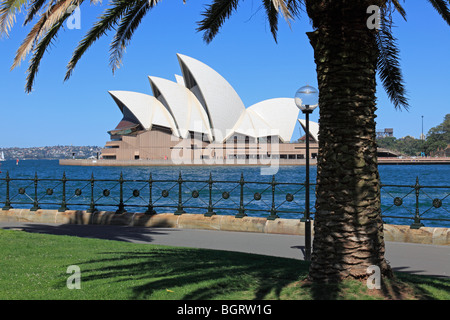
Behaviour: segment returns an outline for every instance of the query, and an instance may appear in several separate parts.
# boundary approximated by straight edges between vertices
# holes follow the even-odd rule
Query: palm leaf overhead
[[[237,8],[240,0],[214,0],[206,9],[204,13],[202,13],[204,19],[198,22],[199,26],[196,31],[204,31],[204,35],[203,38],[205,42],[210,43],[218,33],[224,23],[233,13]],[[304,1],[302,0],[262,0],[273,37],[275,41],[277,41],[278,19],[278,15],[281,13],[285,18],[288,23],[292,18],[298,14],[298,5]]]
[[[379,52],[379,56],[377,66],[377,70],[384,88],[395,108],[400,109],[402,108],[407,109],[409,108],[408,101],[406,97],[406,92],[404,87],[402,74],[399,63],[399,51],[396,44],[396,40],[389,31],[389,27],[383,24],[380,30],[377,34],[377,41]]]
[[[11,69],[13,69],[21,63],[43,35],[47,34],[48,31],[58,24],[59,24],[62,18],[66,19],[71,15],[67,13],[70,6],[77,6],[81,4],[84,0],[60,0],[50,6],[46,12],[42,14],[38,22],[33,26],[31,30],[26,37],[17,51]],[[40,59],[33,59],[34,63],[39,63],[42,55]],[[47,45],[51,44],[49,41]]]
[[[66,20],[71,14],[70,7],[73,6],[79,6],[84,0],[62,0],[50,6],[46,12],[35,25],[27,36],[17,52],[12,68],[16,67],[25,56],[32,50],[33,54],[27,72],[26,92],[31,92],[34,84],[35,78],[39,68],[40,62],[43,56],[53,41],[57,36],[58,32],[61,28]],[[35,0],[36,6],[40,6],[43,4],[38,4]],[[33,7],[33,11],[36,10],[37,7]],[[29,14],[33,14],[33,12],[29,10]]]
[[[32,21],[35,16],[39,14],[39,10],[44,7],[53,4],[54,1],[42,0],[30,0],[30,2],[28,8],[26,17],[24,23],[24,25],[26,25]],[[101,0],[90,0],[90,3],[95,5],[100,3],[103,1]]]
[[[391,1],[386,3],[386,5],[392,4],[395,8],[398,13],[406,20],[406,11],[404,9],[398,1],[399,0],[393,0]]]
[[[24,23],[24,25],[26,25],[32,21],[34,17],[38,14],[39,10],[45,5],[46,1],[47,0],[32,0],[28,8],[28,10]]]
[[[224,23],[232,14],[237,8],[240,0],[214,0],[212,4],[207,7],[205,12],[201,14],[206,18],[199,22],[199,26],[196,31],[204,31],[203,38],[205,42],[210,43],[217,34]]]
[[[45,52],[52,41],[56,36],[59,30],[62,26],[66,18],[70,16],[70,14],[66,14],[66,16],[60,18],[60,20],[53,24],[47,32],[37,44],[36,46],[27,71],[27,76],[26,91],[31,92],[33,88],[34,81],[39,68],[40,62]]]
[[[270,27],[271,32],[275,41],[276,42],[277,42],[278,22],[278,11],[274,4],[271,0],[263,0],[263,4],[265,8],[267,17]]]
[[[391,14],[389,14],[390,8],[384,7],[382,11],[380,24],[380,28],[376,34],[377,46],[379,51],[378,54],[377,71],[380,77],[384,89],[396,109],[408,109],[409,107],[408,101],[406,97],[406,91],[404,87],[404,83],[399,61],[400,61],[398,48],[396,43],[396,39],[393,36],[392,29],[393,23]],[[402,8],[395,5],[396,10],[400,12],[404,18]]]
[[[449,26],[450,24],[450,16],[449,1],[441,0],[427,0],[436,10],[447,23]]]
[[[120,0],[113,0],[103,14],[99,17],[97,21],[94,25],[88,32],[85,37],[81,40],[74,52],[67,66],[67,72],[66,70],[65,80],[69,79],[75,67],[82,56],[92,44],[96,41],[102,36],[106,35],[107,32],[113,28],[127,11],[135,3],[134,1]]]
[[[113,72],[121,65],[124,52],[135,31],[148,11],[161,0],[111,0],[107,8],[77,46],[67,66],[65,80],[69,79],[76,65],[88,48],[98,39],[112,29],[117,28],[110,47],[110,66]],[[44,36],[51,35],[56,36],[55,32],[48,32],[59,24],[67,9],[72,5],[80,5],[85,0],[0,0],[0,35],[7,35],[12,27],[16,16],[20,9],[27,5],[27,10],[24,25],[29,24],[34,18],[39,17],[17,51],[13,64],[12,69],[19,65],[38,43],[42,46],[50,45],[51,41],[40,41]],[[407,108],[408,104],[405,93],[399,62],[399,52],[396,46],[396,41],[391,32],[392,21],[384,16],[392,11],[382,9],[383,20],[382,25],[377,35],[377,41],[380,55],[377,69],[384,88],[396,108]],[[203,40],[209,44],[215,37],[225,22],[238,8],[239,0],[212,0],[202,13],[203,19],[199,21],[197,31],[203,32]],[[299,15],[299,8],[305,5],[306,0],[261,0],[274,40],[277,41],[279,14],[283,15],[287,22]],[[448,0],[427,0],[446,22],[450,25],[450,12]],[[385,7],[392,6],[406,21],[406,13],[399,0],[385,0]],[[30,60],[30,64],[39,64],[44,55],[39,54]],[[102,0],[90,0],[90,4],[97,4]],[[30,66],[29,70],[37,70],[36,66]],[[27,83],[27,92],[30,89]]]
[[[122,62],[123,53],[127,45],[131,39],[134,32],[139,25],[142,19],[151,8],[157,4],[161,0],[141,0],[136,2],[134,6],[128,9],[121,21],[113,40],[111,44],[110,57],[110,66],[113,72],[118,68],[119,68]]]
[[[289,25],[289,20],[293,18],[293,16],[291,10],[291,9],[288,3],[291,1],[287,0],[271,0],[273,5],[277,12],[281,12],[281,13],[285,18],[286,21]]]
[[[21,11],[22,7],[26,4],[27,0],[5,0],[0,3],[0,35],[8,36],[9,32],[12,28],[14,24],[17,13]]]
[[[392,30],[391,5],[406,21],[406,12],[398,0],[386,0],[383,8],[381,8],[381,27],[376,34],[379,53],[379,59],[377,65],[377,71],[380,77],[383,87],[386,91],[390,100],[396,109],[408,109],[409,105],[404,86],[404,82],[399,62],[399,51]],[[211,42],[218,33],[223,24],[230,16],[237,7],[238,0],[214,0],[212,4],[208,6],[202,14],[205,18],[198,22],[199,26],[197,30],[204,32],[203,38],[207,43]],[[278,19],[279,8],[283,8],[282,13],[287,17],[297,16],[299,7],[304,4],[305,0],[298,0],[288,1],[262,0],[274,39],[277,41]],[[449,4],[444,0],[428,0],[433,6],[450,26],[450,15]]]
[[[299,2],[294,0],[263,0],[263,5],[265,9],[268,22],[275,42],[277,42],[278,21],[278,17],[281,11],[281,13],[290,27],[290,21],[296,16],[298,16],[299,10],[298,11]]]

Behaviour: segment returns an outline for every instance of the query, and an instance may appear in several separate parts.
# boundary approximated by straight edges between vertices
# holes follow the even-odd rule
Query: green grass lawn
[[[337,285],[314,285],[307,282],[308,263],[298,260],[231,252],[140,244],[117,241],[32,233],[22,231],[0,230],[0,300],[72,299],[114,299],[193,300],[197,299],[210,300],[263,300],[280,299],[285,300],[340,299],[450,299],[450,280],[397,273],[395,280],[385,281],[381,290],[369,290],[363,281],[346,281]],[[78,266],[81,272],[81,289],[68,289],[67,282],[72,273],[67,273],[68,267],[73,265]]]

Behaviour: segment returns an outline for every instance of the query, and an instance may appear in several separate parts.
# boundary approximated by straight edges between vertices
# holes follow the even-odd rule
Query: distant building
[[[310,143],[310,158],[316,158],[318,153],[318,140],[319,124],[311,121],[307,135],[305,119],[298,119],[299,111],[293,98],[276,98],[262,101],[246,108],[239,96],[229,83],[217,72],[205,64],[188,56],[177,54],[183,76],[175,75],[175,82],[150,75],[149,80],[153,96],[141,93],[126,91],[109,91],[110,94],[124,116],[115,129],[109,131],[110,139],[102,150],[102,158],[106,160],[154,160],[165,161],[169,164],[188,163],[207,160],[219,164],[221,159],[227,159],[224,163],[233,163],[233,159],[257,159],[258,164],[273,159],[304,159],[306,154],[306,140],[309,135]],[[297,120],[306,133],[295,142],[291,142]],[[386,129],[379,135],[386,136],[393,136],[393,129]],[[393,156],[388,151],[382,150],[378,156]]]
[[[393,128],[385,128],[384,131],[376,132],[377,138],[393,137]]]
[[[126,91],[109,91],[124,116],[114,130],[109,131],[111,139],[102,150],[102,159],[119,160],[176,160],[193,161],[201,159],[304,159],[306,154],[304,142],[290,143],[297,121],[304,127],[304,120],[298,120],[299,111],[293,98],[277,98],[262,101],[246,108],[238,95],[229,83],[213,69],[201,62],[185,55],[177,54],[183,76],[175,75],[175,81],[149,76],[153,96],[141,93]],[[317,138],[318,124],[311,123],[311,156],[315,159],[318,149]]]

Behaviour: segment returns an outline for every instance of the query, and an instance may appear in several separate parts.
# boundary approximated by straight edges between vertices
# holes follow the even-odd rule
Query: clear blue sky
[[[42,61],[33,92],[27,95],[24,90],[29,56],[19,68],[9,71],[15,52],[31,27],[22,27],[23,15],[19,16],[9,38],[0,40],[0,114],[1,124],[0,147],[22,147],[64,145],[103,145],[109,138],[107,131],[113,129],[121,118],[121,113],[107,92],[109,90],[127,90],[152,94],[147,77],[151,75],[174,80],[174,74],[181,74],[175,53],[181,53],[203,61],[224,76],[241,97],[246,107],[265,99],[281,97],[293,97],[297,89],[307,83],[316,86],[317,82],[312,49],[304,32],[313,30],[305,13],[289,27],[284,20],[280,20],[278,44],[274,42],[260,1],[243,1],[237,14],[227,21],[216,39],[209,45],[202,40],[202,34],[196,32],[196,22],[202,19],[200,14],[208,1],[188,0],[186,5],[179,1],[163,1],[148,14],[136,32],[125,54],[123,66],[113,76],[109,66],[109,46],[113,33],[101,39],[87,52],[78,65],[69,81],[63,82],[66,66],[74,49],[106,6],[107,0],[100,6],[90,6],[87,1],[81,8],[81,30],[64,30]],[[425,132],[442,122],[446,113],[450,113],[449,103],[450,81],[450,28],[425,0],[404,3],[408,16],[408,22],[396,18],[395,35],[398,39],[401,55],[401,62],[411,107],[409,111],[396,111],[388,99],[382,87],[378,85],[377,129],[394,128],[394,135],[398,138],[409,135],[419,138],[423,114]],[[317,121],[318,111],[310,119]]]

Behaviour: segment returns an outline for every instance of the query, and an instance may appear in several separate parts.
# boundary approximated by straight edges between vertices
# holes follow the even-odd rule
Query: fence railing
[[[407,219],[414,220],[410,227],[418,229],[423,226],[425,221],[444,222],[450,226],[450,213],[449,208],[450,190],[450,186],[420,185],[418,176],[414,185],[401,185],[381,184],[382,215],[383,219]],[[391,215],[392,211],[403,213],[400,215]]]
[[[43,208],[48,209],[56,209],[61,212],[71,209],[85,209],[91,213],[98,210],[113,211],[120,213],[129,211],[153,214],[170,211],[177,215],[190,211],[207,216],[218,214],[233,214],[237,219],[249,215],[264,217],[271,220],[279,218],[305,219],[305,183],[298,183],[277,181],[274,175],[266,181],[247,181],[242,173],[239,180],[214,180],[210,173],[209,179],[184,179],[180,173],[177,179],[153,179],[151,173],[147,179],[124,179],[122,172],[118,179],[96,179],[92,173],[90,179],[68,179],[64,173],[61,179],[38,178],[37,172],[33,178],[11,178],[8,172],[5,178],[0,178],[0,202],[4,211],[13,208],[28,208],[33,211]],[[450,215],[448,204],[450,196],[450,186],[430,186],[420,185],[418,177],[414,185],[381,185],[382,216],[384,221],[392,219],[397,221],[412,220],[411,228],[420,228],[427,221],[446,223],[450,222]],[[314,195],[310,210],[312,218],[314,217]],[[314,192],[315,184],[310,184],[312,196]]]

